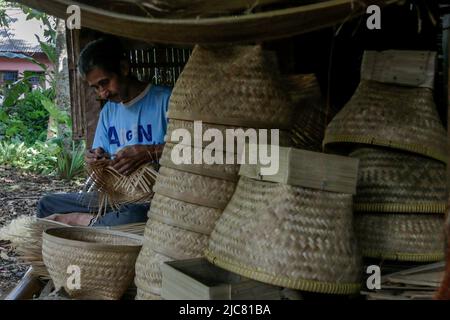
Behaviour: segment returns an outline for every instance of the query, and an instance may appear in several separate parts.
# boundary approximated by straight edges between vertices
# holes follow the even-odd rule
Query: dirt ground
[[[24,215],[31,216],[35,215],[37,202],[42,195],[54,192],[65,192],[78,191],[82,188],[81,184],[82,180],[73,181],[69,182],[56,179],[55,177],[39,175],[21,171],[16,169],[0,166],[0,228],[16,218]],[[0,300],[15,286],[27,270],[27,266],[17,264],[15,253],[8,242],[0,240]]]

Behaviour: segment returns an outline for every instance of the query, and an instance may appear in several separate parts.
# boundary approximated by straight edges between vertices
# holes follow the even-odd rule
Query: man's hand
[[[120,174],[129,175],[136,170],[145,163],[157,162],[161,155],[164,145],[133,145],[122,148],[117,154],[115,158],[112,163],[113,168],[117,170]]]
[[[105,159],[109,159],[110,157],[108,153],[106,153],[104,149],[100,147],[99,148],[87,150],[85,154],[85,161],[87,164],[91,164],[96,161],[98,160]]]

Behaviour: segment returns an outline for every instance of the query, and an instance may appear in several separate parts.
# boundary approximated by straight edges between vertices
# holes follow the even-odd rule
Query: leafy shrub
[[[0,141],[0,165],[6,165],[42,174],[51,175],[55,175],[62,179],[70,180],[80,176],[84,173],[84,143],[77,144],[73,141],[71,150],[64,148],[60,139],[54,139],[46,142],[37,141],[32,146],[28,146],[24,143]]]

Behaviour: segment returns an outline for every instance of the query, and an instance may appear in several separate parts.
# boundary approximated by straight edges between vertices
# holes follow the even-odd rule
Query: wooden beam
[[[33,274],[32,268],[30,267],[23,277],[14,289],[6,296],[4,300],[24,300],[33,299],[34,295],[38,294],[43,287],[43,283],[36,277]]]
[[[68,17],[66,11],[69,5],[78,5],[81,10],[81,26],[111,34],[148,42],[179,44],[209,44],[263,41],[288,37],[335,25],[366,13],[367,5],[375,4],[381,7],[398,2],[400,0],[333,0],[289,8],[251,14],[213,18],[195,19],[158,19],[132,16],[108,11],[78,2],[66,0],[18,0],[18,2],[47,13],[64,19]]]

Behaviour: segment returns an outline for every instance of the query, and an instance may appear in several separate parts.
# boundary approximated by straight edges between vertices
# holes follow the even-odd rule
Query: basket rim
[[[141,236],[113,230],[92,228],[88,227],[60,227],[56,228],[49,228],[43,231],[43,240],[49,241],[60,245],[95,250],[120,252],[129,251],[140,251],[142,247],[144,238]],[[67,230],[71,232],[97,233],[131,239],[136,241],[136,244],[124,244],[116,245],[109,243],[99,243],[68,239],[52,234],[52,233],[60,231],[65,231]]]
[[[235,262],[230,259],[223,257],[216,256],[208,247],[204,253],[207,260],[213,264],[232,272],[237,273],[245,277],[278,286],[286,287],[298,290],[321,293],[345,295],[354,294],[359,292],[361,288],[361,283],[335,283],[323,282],[315,280],[299,279],[291,279],[281,276],[276,276],[265,273]]]

